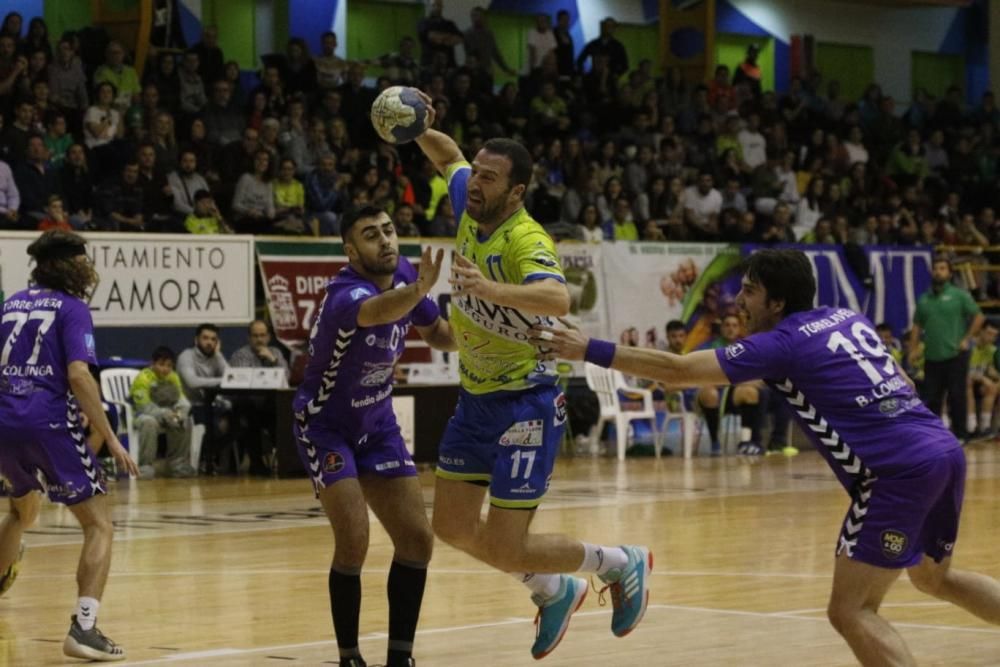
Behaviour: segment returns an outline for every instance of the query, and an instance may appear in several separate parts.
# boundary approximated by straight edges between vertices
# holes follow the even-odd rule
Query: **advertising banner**
[[[712,338],[712,325],[732,306],[738,286],[734,292],[726,279],[733,274],[741,259],[739,247],[717,244],[617,243],[603,243],[602,254],[603,277],[608,301],[609,338],[615,342],[642,347],[666,347],[665,324],[672,319],[682,320],[689,329],[688,346],[695,349]]]
[[[570,320],[584,332],[591,336],[607,339],[610,335],[607,317],[608,309],[606,286],[602,269],[602,249],[605,244],[574,242],[561,242],[557,246],[571,299]]]
[[[609,338],[617,342],[646,347],[664,347],[666,323],[675,318],[688,327],[688,349],[696,349],[714,337],[713,325],[725,314],[735,310],[735,300],[740,288],[738,269],[741,258],[764,246],[731,246],[716,244],[606,243],[602,246],[601,277],[608,304]],[[917,300],[930,286],[931,249],[882,246],[860,247],[857,255],[849,256],[841,246],[798,245],[812,263],[817,280],[817,305],[846,307],[864,314],[875,324],[887,322],[897,337],[910,327]]]
[[[249,236],[112,233],[87,233],[87,250],[100,277],[100,282],[89,303],[96,326],[192,326],[206,321],[218,324],[246,324],[254,318],[254,295],[253,238]],[[36,232],[0,232],[0,282],[5,293],[9,294],[27,287],[32,267],[26,248],[40,235]]]
[[[273,328],[276,336],[282,343],[293,349],[301,349],[308,340],[311,328],[325,293],[327,284],[349,261],[340,242],[314,240],[261,240],[256,243],[258,262]],[[439,279],[430,295],[438,304],[442,311],[446,313],[450,295],[450,287],[447,280],[450,273],[452,242],[433,241],[428,243],[434,252],[439,248],[445,249],[444,261]],[[402,359],[405,363],[431,361],[430,351],[412,328],[408,336],[407,352]],[[418,267],[422,245],[405,241],[400,244],[400,254]]]

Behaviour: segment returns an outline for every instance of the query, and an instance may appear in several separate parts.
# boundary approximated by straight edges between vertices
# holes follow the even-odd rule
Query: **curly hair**
[[[92,290],[98,283],[99,277],[90,260],[85,257],[84,247],[86,242],[82,237],[74,233],[60,230],[52,230],[43,234],[29,246],[28,252],[35,260],[36,264],[31,273],[31,282],[38,286],[64,292],[81,299],[88,299]],[[82,261],[77,257],[81,255],[86,258]]]
[[[73,257],[68,258],[48,259],[38,262],[31,273],[31,281],[39,286],[63,292],[84,300],[88,300],[91,290],[98,284],[98,275],[89,259],[85,261],[80,261]]]

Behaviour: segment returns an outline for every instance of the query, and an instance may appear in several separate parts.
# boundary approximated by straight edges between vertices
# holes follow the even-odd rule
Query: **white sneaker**
[[[89,630],[83,630],[74,614],[71,618],[71,627],[63,645],[63,651],[66,656],[94,661],[120,661],[126,658],[125,650],[103,635],[96,625]]]

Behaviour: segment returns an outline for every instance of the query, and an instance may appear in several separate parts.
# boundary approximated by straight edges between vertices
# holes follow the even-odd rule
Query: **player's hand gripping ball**
[[[401,86],[393,86],[383,91],[372,104],[370,115],[371,121],[376,131],[384,141],[394,144],[402,144],[413,140],[427,129],[429,117],[427,105],[415,88]]]

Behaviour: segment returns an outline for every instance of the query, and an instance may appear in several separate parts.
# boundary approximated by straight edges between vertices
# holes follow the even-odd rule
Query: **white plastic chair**
[[[701,422],[699,416],[694,412],[689,410],[685,404],[683,391],[678,391],[667,392],[665,398],[668,405],[675,403],[679,406],[679,410],[673,413],[668,410],[665,417],[661,434],[664,440],[668,430],[668,424],[673,421],[678,421],[680,425],[682,448],[684,458],[691,458],[698,444],[701,434]],[[664,443],[660,441],[657,445],[658,452]]]
[[[588,387],[597,394],[600,406],[600,415],[597,423],[591,431],[592,451],[598,451],[599,440],[605,423],[613,421],[616,428],[617,459],[621,461],[625,459],[629,423],[636,420],[649,419],[655,431],[656,427],[656,417],[650,390],[631,387],[627,385],[621,372],[587,363],[584,368]],[[618,392],[619,388],[641,396],[643,405],[642,410],[622,410]],[[656,457],[660,457],[658,433],[654,437]]]
[[[189,415],[189,422],[191,435],[190,448],[190,461],[191,465],[195,470],[199,470],[200,459],[200,455],[202,447],[202,441],[206,431],[206,425],[195,422]]]
[[[119,424],[123,415],[124,415],[128,440],[128,450],[132,459],[138,464],[138,434],[135,428],[134,417],[134,410],[130,400],[131,385],[140,372],[136,369],[126,368],[113,368],[101,371],[100,376],[101,393],[104,399],[116,407],[119,415]]]

